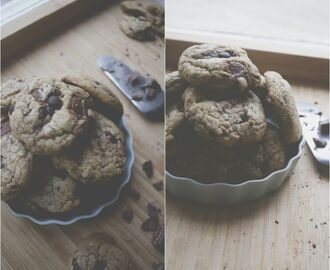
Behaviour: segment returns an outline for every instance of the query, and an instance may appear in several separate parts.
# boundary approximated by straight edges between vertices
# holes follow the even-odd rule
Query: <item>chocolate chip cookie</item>
[[[242,49],[231,46],[224,46],[212,44],[203,44],[201,45],[197,45],[187,48],[182,54],[179,60],[178,69],[182,78],[189,82],[192,86],[202,87],[202,89],[216,90],[227,94],[237,94],[253,88],[258,87],[261,82],[261,76],[257,68],[248,57],[247,53]]]
[[[297,110],[296,104],[291,92],[291,88],[289,84],[281,75],[277,73],[272,71],[267,71],[264,75],[266,81],[266,85],[268,90],[268,94],[266,97],[266,101],[275,117],[279,125],[281,135],[282,139],[285,143],[294,143],[299,141],[302,135],[302,131]]]
[[[53,157],[53,160],[56,167],[66,170],[73,178],[83,182],[84,183],[108,182],[112,177],[122,174],[124,170],[126,160],[124,146],[124,138],[121,131],[112,121],[101,114],[95,112],[94,116],[91,120],[89,133],[84,135],[70,148],[59,155]]]
[[[249,91],[239,96],[219,101],[207,99],[202,93],[202,92],[190,86],[183,94],[185,115],[187,119],[193,123],[196,132],[203,137],[217,142],[222,145],[227,146],[238,144],[256,142],[260,141],[263,137],[267,126],[264,111],[261,103],[258,97],[253,92]]]
[[[3,119],[7,118],[8,114],[13,108],[11,105],[12,100],[14,99],[17,94],[26,90],[31,80],[31,79],[14,78],[9,80],[1,86],[1,96],[0,100],[1,114],[1,118]]]
[[[177,103],[181,101],[181,97],[184,91],[188,86],[187,82],[181,78],[178,71],[176,71],[166,74],[165,84],[166,88],[166,105],[170,107],[173,103]]]
[[[144,41],[154,40],[158,36],[164,36],[164,9],[160,6],[155,3],[151,3],[148,1],[125,1],[121,3],[121,8],[124,14],[120,21],[120,29],[128,36],[132,38],[137,40]]]
[[[111,237],[103,233],[94,233],[88,237],[79,244],[78,248],[75,252],[70,263],[70,270],[91,270],[100,269],[107,270],[105,269],[118,270],[131,270],[135,269],[134,265],[130,258],[126,254],[116,243]]]
[[[256,144],[248,145],[234,149],[237,154],[237,158],[232,162],[231,177],[235,183],[241,182],[243,178],[244,179],[258,179],[264,177],[270,173],[274,171],[278,170],[282,168],[285,162],[285,149],[283,144],[277,131],[267,127],[266,133],[260,143]]]
[[[27,194],[24,196],[25,204],[29,206],[35,211],[46,211],[52,213],[61,213],[69,211],[75,208],[80,204],[80,200],[76,196],[76,181],[69,176],[60,174],[61,175],[55,175],[50,174],[42,176],[44,177],[38,180],[39,184],[32,192]]]
[[[182,126],[185,120],[185,117],[184,112],[180,111],[178,107],[174,106],[167,112],[166,117],[165,135],[166,143],[166,152],[169,156],[170,155],[175,151],[177,147],[176,142],[176,138],[175,138],[177,130]]]
[[[88,111],[91,102],[89,94],[81,89],[50,78],[36,78],[30,82],[27,90],[17,94],[12,102],[13,109],[9,115],[10,123],[14,136],[23,143],[31,152],[41,155],[48,155],[57,153],[69,146],[82,131],[86,128],[88,121]]]
[[[2,200],[7,201],[13,199],[16,195],[22,191],[22,190],[30,180],[32,170],[33,162],[33,154],[26,149],[24,145],[13,136],[10,126],[8,121],[1,123],[1,192]]]
[[[111,89],[106,86],[98,81],[91,78],[85,75],[78,73],[70,73],[72,74],[67,74],[61,77],[61,81],[67,84],[79,87],[86,91],[93,97],[95,106],[93,107],[98,110],[111,119],[118,121],[122,117],[123,113],[123,108],[122,104],[118,98],[111,90]]]

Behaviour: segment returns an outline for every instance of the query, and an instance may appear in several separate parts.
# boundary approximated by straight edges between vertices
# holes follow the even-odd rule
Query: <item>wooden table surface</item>
[[[212,207],[204,206],[181,200],[167,193],[166,202],[166,263],[167,269],[194,270],[226,270],[285,270],[328,270],[329,250],[329,179],[328,168],[320,168],[315,161],[307,145],[305,145],[302,156],[292,174],[278,190],[258,200],[234,206]],[[289,80],[293,88],[293,93],[297,101],[315,102],[320,109],[328,114],[329,108],[329,95],[327,83],[317,83]],[[175,51],[168,47],[167,52]],[[176,64],[168,62],[169,67]]]
[[[88,17],[83,16],[61,29],[46,35],[39,41],[28,47],[3,67],[2,74],[2,82],[13,76],[47,75],[54,76],[66,71],[79,70],[96,78],[115,90],[124,106],[125,118],[133,135],[135,160],[131,182],[131,186],[141,193],[141,198],[136,203],[125,194],[121,197],[121,201],[112,213],[106,210],[96,218],[82,221],[66,226],[51,225],[43,226],[37,225],[26,219],[14,217],[3,204],[1,209],[2,225],[1,235],[2,269],[11,270],[37,270],[41,269],[58,270],[68,269],[68,260],[80,241],[85,237],[94,232],[105,232],[112,236],[123,249],[127,250],[141,270],[150,269],[153,262],[163,261],[163,256],[151,245],[152,233],[141,232],[141,223],[147,218],[146,207],[148,202],[154,202],[163,210],[164,192],[155,190],[152,183],[163,179],[164,162],[163,133],[163,123],[149,121],[142,117],[118,90],[113,86],[96,65],[96,57],[105,54],[111,54],[120,58],[142,73],[148,73],[163,84],[163,63],[164,59],[163,50],[163,41],[148,42],[144,43],[135,41],[125,36],[118,28],[118,21],[120,13],[119,6],[110,4],[98,13]],[[152,160],[154,167],[154,176],[150,181],[142,170],[142,164],[148,160]],[[127,224],[121,218],[122,212],[128,208],[132,209],[134,214],[133,223]]]

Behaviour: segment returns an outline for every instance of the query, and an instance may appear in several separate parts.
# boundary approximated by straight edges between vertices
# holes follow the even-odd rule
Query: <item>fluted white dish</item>
[[[242,203],[243,202],[257,199],[262,197],[266,194],[275,190],[281,186],[285,179],[289,177],[296,165],[301,155],[305,142],[304,138],[302,138],[299,143],[295,144],[294,154],[287,161],[285,167],[279,170],[273,172],[264,178],[263,179],[249,180],[239,184],[220,183],[204,184],[193,179],[189,178],[174,176],[166,170],[166,185],[167,191],[177,197],[203,204],[214,205],[225,205]]]

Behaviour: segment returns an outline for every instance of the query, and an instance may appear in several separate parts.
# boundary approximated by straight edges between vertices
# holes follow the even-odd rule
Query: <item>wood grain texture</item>
[[[317,165],[307,145],[305,145],[304,151],[293,173],[278,190],[259,200],[234,206],[214,207],[201,206],[194,203],[181,200],[168,194],[166,200],[166,261],[167,269],[194,270],[203,270],[207,269],[218,270],[228,269],[233,270],[246,270],[283,269],[294,270],[299,269],[324,270],[328,269],[329,239],[329,179],[328,168],[322,168]],[[307,81],[303,78],[297,79],[286,77],[293,87],[293,93],[297,101],[315,102],[319,108],[325,112],[329,111],[329,103],[328,80],[316,82]],[[167,66],[175,67],[177,61],[172,62],[171,58],[178,50],[173,41],[173,47],[166,46]],[[271,62],[262,61],[263,67],[271,68]],[[271,59],[266,55],[262,58],[260,54],[258,59]],[[259,66],[258,60],[252,57],[253,61]],[[277,70],[275,65],[272,70]],[[265,71],[262,66],[261,71]]]
[[[131,182],[131,186],[141,193],[141,199],[135,202],[124,193],[115,210],[111,212],[105,210],[97,217],[91,220],[84,220],[68,226],[59,226],[55,225],[43,226],[36,225],[28,220],[14,217],[3,204],[2,209],[2,243],[1,247],[2,255],[2,269],[11,270],[23,269],[32,270],[46,269],[57,270],[68,269],[68,260],[80,241],[85,237],[94,232],[106,232],[116,240],[120,246],[130,254],[140,269],[151,269],[152,263],[162,261],[163,257],[151,244],[152,233],[141,232],[141,224],[147,217],[147,203],[153,202],[164,210],[164,193],[155,190],[152,183],[163,179],[164,162],[163,135],[163,123],[147,121],[109,81],[96,65],[96,57],[105,54],[111,54],[123,60],[133,68],[145,74],[149,74],[163,84],[164,64],[163,41],[159,40],[145,43],[134,41],[125,36],[118,28],[118,22],[120,11],[118,4],[110,4],[93,16],[83,16],[55,32],[49,33],[39,41],[26,48],[4,65],[2,72],[2,82],[14,76],[21,77],[35,75],[55,76],[70,70],[79,70],[94,77],[112,88],[118,95],[124,106],[125,118],[133,135],[135,160]],[[152,160],[154,167],[154,177],[149,181],[142,169],[142,164],[148,160]],[[134,216],[131,224],[125,223],[121,218],[122,211],[128,208],[133,209]]]

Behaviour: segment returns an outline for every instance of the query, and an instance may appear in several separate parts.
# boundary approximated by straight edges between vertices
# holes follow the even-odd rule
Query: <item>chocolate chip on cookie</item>
[[[86,128],[89,118],[87,113],[90,105],[90,99],[89,94],[79,88],[65,84],[54,79],[46,78],[36,78],[31,81],[26,91],[21,92],[15,96],[13,102],[15,106],[11,114],[9,115],[10,123],[14,136],[23,143],[32,152],[39,155],[48,155],[57,153],[70,146],[77,136]]]
[[[194,86],[203,88],[204,89],[215,90],[222,93],[231,94],[241,93],[249,89],[259,87],[261,80],[261,76],[257,68],[248,57],[247,53],[242,49],[231,46],[224,46],[212,44],[203,44],[190,47],[183,52],[179,60],[178,67],[180,76]]]

